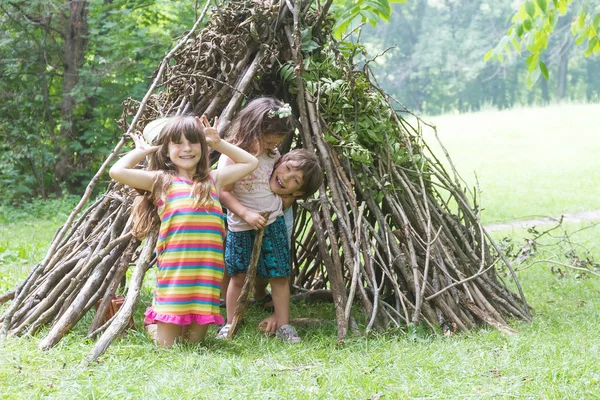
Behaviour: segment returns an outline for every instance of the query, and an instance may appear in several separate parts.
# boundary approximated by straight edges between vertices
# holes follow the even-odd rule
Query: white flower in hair
[[[288,103],[284,103],[278,110],[270,110],[269,113],[269,117],[274,117],[276,116],[280,118],[286,118],[291,116],[292,115],[292,111],[291,107]]]

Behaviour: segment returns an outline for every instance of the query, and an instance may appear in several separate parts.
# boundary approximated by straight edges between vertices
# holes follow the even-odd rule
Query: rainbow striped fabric
[[[223,319],[219,313],[220,292],[224,269],[223,249],[224,229],[223,214],[213,181],[212,190],[213,205],[206,208],[193,208],[192,182],[179,177],[174,177],[169,188],[166,205],[162,211],[160,228],[157,245],[158,263],[157,283],[152,307],[146,313],[146,323],[157,321],[181,325],[185,325],[195,322],[201,324],[223,324]]]

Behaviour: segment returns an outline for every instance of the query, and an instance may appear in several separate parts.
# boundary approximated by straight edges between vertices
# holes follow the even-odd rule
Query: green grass
[[[577,105],[564,104],[537,108],[527,108],[499,111],[489,111],[471,114],[447,115],[425,119],[437,126],[439,138],[447,149],[458,171],[472,189],[478,181],[481,191],[482,221],[485,223],[533,218],[537,216],[555,216],[567,212],[600,209],[597,190],[600,185],[600,138],[597,127],[597,116],[600,112],[600,104]],[[437,152],[438,146],[431,130],[427,128],[424,132],[426,142]]]
[[[507,336],[491,329],[483,329],[449,338],[421,333],[411,337],[392,330],[385,334],[349,339],[344,346],[335,346],[335,324],[329,322],[317,328],[300,329],[305,340],[298,346],[289,346],[263,336],[252,328],[264,315],[254,309],[236,341],[227,343],[211,339],[199,346],[180,346],[170,350],[156,350],[141,333],[131,333],[113,344],[100,360],[86,369],[79,364],[93,345],[82,340],[82,332],[77,330],[48,352],[37,351],[38,337],[6,340],[0,356],[0,388],[3,398],[146,398],[236,398],[299,399],[308,398],[376,398],[378,394],[385,394],[385,398],[447,398],[451,397],[504,398],[519,396],[538,398],[594,398],[600,390],[600,344],[597,339],[600,304],[597,282],[592,279],[559,278],[541,267],[521,274],[522,284],[527,288],[538,288],[532,302],[536,309],[536,318],[532,324],[513,323],[520,332],[517,336]],[[294,315],[314,315],[332,321],[331,311],[325,307],[311,308],[302,304],[292,310]]]
[[[300,327],[302,344],[289,346],[260,334],[254,326],[268,314],[252,308],[235,342],[222,342],[212,338],[217,330],[209,331],[210,338],[198,346],[182,345],[170,350],[156,349],[142,332],[132,332],[116,341],[98,361],[87,367],[80,364],[94,344],[84,339],[88,316],[53,349],[42,353],[36,348],[42,336],[8,339],[0,346],[0,399],[76,399],[183,398],[212,399],[329,399],[482,398],[505,399],[516,398],[600,398],[600,287],[596,276],[558,267],[529,263],[519,266],[518,276],[536,316],[531,324],[512,320],[511,326],[520,332],[510,337],[493,329],[480,329],[451,337],[435,336],[419,330],[410,334],[396,330],[360,337],[349,337],[344,345],[336,345],[336,328],[331,305],[292,305],[292,317],[312,317],[322,319],[324,323],[315,327]],[[545,162],[558,168],[546,169],[533,163],[527,174],[519,172],[524,163],[515,161],[526,154],[540,160],[535,148],[548,145],[540,137],[512,139],[512,129],[507,132],[507,141],[517,141],[518,154],[498,152],[513,161],[504,160],[505,170],[499,171],[489,163],[499,164],[501,155],[483,155],[486,141],[473,134],[468,140],[457,137],[454,145],[445,139],[444,117],[487,132],[485,114],[498,123],[514,119],[511,112],[441,117],[440,132],[461,172],[482,163],[484,171],[478,172],[483,191],[488,221],[598,208],[589,198],[595,189],[588,179],[597,180],[591,159],[592,137],[586,137],[585,156],[575,160],[589,172],[570,181],[565,177],[578,169],[558,159]],[[64,219],[30,216],[0,208],[0,291],[11,288],[24,276],[30,266],[41,259],[55,231]],[[596,247],[600,226],[579,231],[572,239],[579,253],[597,259],[600,255]],[[517,247],[529,233],[521,229],[492,233],[498,241],[508,235]],[[569,248],[563,245],[539,246],[540,259],[555,254],[562,257]],[[151,300],[151,283],[142,292],[142,301],[136,312],[136,324],[140,326],[144,307]],[[583,113],[589,106],[564,106],[569,115]],[[588,227],[590,223],[566,224],[567,232],[573,232]],[[530,191],[529,174],[547,185]],[[547,142],[560,143],[551,135],[567,136],[547,128]],[[558,108],[529,109],[535,115],[549,111],[549,115],[558,112]],[[560,197],[568,188],[577,188],[578,195]],[[462,142],[474,147],[457,152],[452,146],[461,147]],[[529,120],[528,110],[516,110],[522,119]],[[504,182],[497,180],[502,174],[515,178]],[[562,153],[549,147],[546,156]],[[493,135],[501,144],[501,130]],[[525,143],[536,146],[526,151]],[[546,238],[545,244],[559,239]],[[58,207],[49,202],[47,208]]]

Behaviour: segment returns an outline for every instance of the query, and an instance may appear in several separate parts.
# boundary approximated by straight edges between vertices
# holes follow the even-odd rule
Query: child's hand
[[[266,227],[268,220],[260,214],[255,212],[249,211],[248,211],[244,217],[244,220],[255,229],[263,229]]]
[[[218,117],[215,117],[214,126],[211,126],[209,120],[204,114],[201,118],[196,117],[197,122],[203,127],[203,129],[207,143],[211,148],[215,148],[215,146],[218,146],[221,141],[221,139],[218,133]]]
[[[162,146],[152,146],[148,144],[142,135],[138,135],[132,134],[130,136],[134,142],[135,146],[136,149],[144,151],[147,154],[153,153],[157,151]]]
[[[259,323],[258,328],[259,330],[268,335],[273,335],[276,333],[277,327],[277,321],[274,314],[270,316],[269,316]]]

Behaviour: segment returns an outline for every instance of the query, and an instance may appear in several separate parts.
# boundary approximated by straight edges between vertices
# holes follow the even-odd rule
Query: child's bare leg
[[[269,283],[269,280],[263,278],[257,277],[256,278],[254,282],[253,293],[254,298],[258,300],[265,298],[267,295],[267,291],[266,289]]]
[[[271,279],[270,282],[272,290],[272,294],[275,311],[274,313],[277,325],[276,328],[278,328],[289,323],[290,298],[289,277],[277,277]]]
[[[225,267],[221,288],[221,295],[220,293],[221,299],[225,300],[225,304],[227,303],[226,300],[228,288],[230,280],[230,276],[229,276],[226,268]]]
[[[266,289],[269,284],[269,280],[264,278],[256,277],[253,287],[253,295],[254,299],[260,303],[264,308],[271,309],[273,306],[273,300],[266,301],[269,294],[268,290]]]
[[[172,346],[178,338],[180,338],[182,334],[182,326],[174,324],[167,323],[161,322],[157,322],[157,344],[162,347],[168,348]]]
[[[200,324],[193,322],[187,327],[186,335],[185,336],[188,341],[192,343],[197,343],[203,340],[206,336],[208,328],[208,324]]]
[[[227,323],[232,323],[234,314],[237,307],[238,299],[242,289],[246,275],[245,273],[240,273],[231,277],[228,287],[226,301]]]

